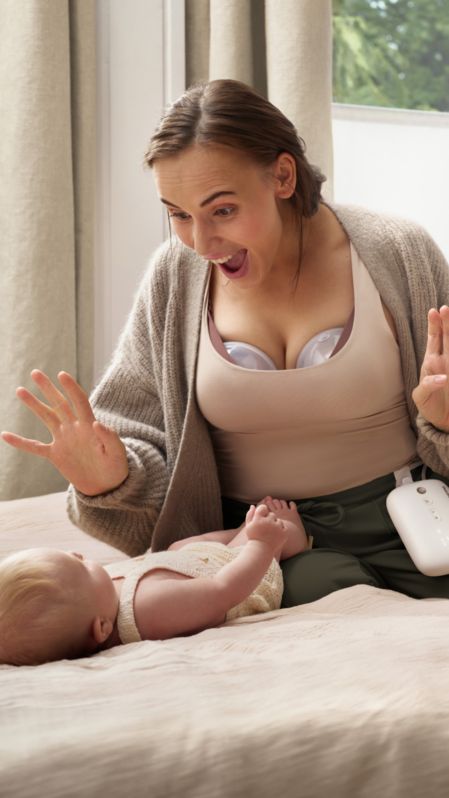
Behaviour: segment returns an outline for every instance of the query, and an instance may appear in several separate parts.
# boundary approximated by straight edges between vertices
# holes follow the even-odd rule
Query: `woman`
[[[239,526],[247,505],[265,494],[295,500],[314,543],[312,550],[292,558],[284,568],[285,605],[313,600],[338,588],[360,583],[395,589],[416,597],[449,596],[449,577],[428,578],[417,572],[387,516],[384,498],[395,485],[394,472],[411,465],[415,479],[420,477],[423,463],[444,478],[449,477],[449,398],[447,353],[449,344],[449,271],[441,252],[423,230],[408,222],[384,218],[362,209],[330,207],[321,200],[322,176],[305,158],[303,144],[285,115],[243,84],[223,79],[188,90],[164,115],[145,155],[175,235],[156,252],[110,366],[90,401],[67,373],[58,375],[64,394],[40,371],[32,375],[49,404],[44,404],[23,388],[17,395],[45,422],[55,438],[48,446],[7,433],[2,436],[10,444],[50,459],[70,482],[69,515],[81,528],[135,556],[149,547],[164,549],[175,539],[222,527]]]

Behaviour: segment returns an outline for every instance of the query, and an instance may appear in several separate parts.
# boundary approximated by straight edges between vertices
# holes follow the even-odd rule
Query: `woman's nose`
[[[192,233],[192,247],[198,255],[205,257],[208,253],[217,251],[219,239],[218,237],[214,235],[214,231],[212,227],[206,224],[198,224],[194,226]]]

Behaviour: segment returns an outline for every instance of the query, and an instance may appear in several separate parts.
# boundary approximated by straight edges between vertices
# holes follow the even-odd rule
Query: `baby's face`
[[[95,561],[86,559],[81,554],[73,552],[55,552],[54,556],[59,566],[63,570],[62,577],[69,580],[71,585],[76,589],[76,594],[81,598],[88,600],[89,608],[93,615],[110,618],[113,622],[118,612],[118,597],[112,579],[102,565]]]
[[[76,597],[80,607],[88,607],[89,615],[109,618],[114,621],[118,611],[118,597],[112,579],[104,568],[98,563],[92,560],[84,559],[83,554],[46,549],[34,549],[27,553],[35,558],[42,556],[54,563],[63,585],[71,589]]]

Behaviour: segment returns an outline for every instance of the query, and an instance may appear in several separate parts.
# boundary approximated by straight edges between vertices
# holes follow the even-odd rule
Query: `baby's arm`
[[[207,540],[208,541],[214,541],[222,543],[226,545],[230,543],[240,530],[240,528],[236,529],[222,530],[192,536],[176,541],[169,546],[167,550],[175,550],[183,548],[186,545],[190,543]]]
[[[135,605],[136,622],[142,639],[164,639],[197,632],[224,622],[227,611],[245,599],[259,584],[270,565],[275,553],[286,537],[283,523],[264,507],[253,509],[249,513],[250,520],[247,525],[249,539],[236,558],[222,567],[214,577],[202,577],[184,580],[170,579],[147,582]]]

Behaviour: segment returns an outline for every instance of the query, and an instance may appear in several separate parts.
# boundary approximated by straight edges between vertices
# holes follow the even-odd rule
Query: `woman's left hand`
[[[434,426],[444,432],[449,432],[449,306],[443,305],[438,312],[434,307],[428,313],[428,334],[427,345],[421,370],[419,383],[411,395],[421,415]]]

